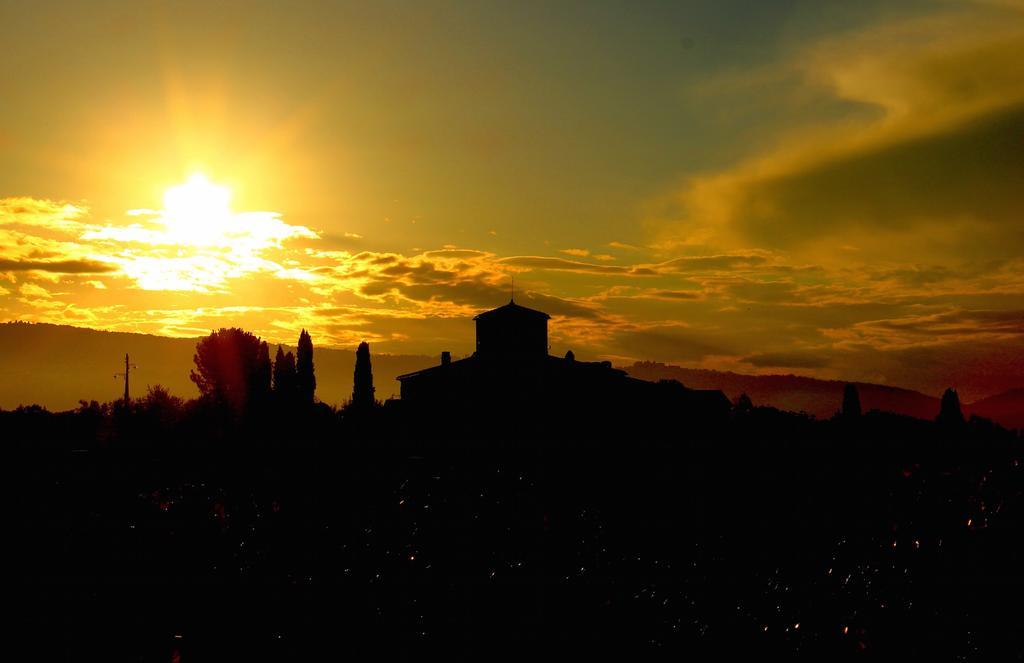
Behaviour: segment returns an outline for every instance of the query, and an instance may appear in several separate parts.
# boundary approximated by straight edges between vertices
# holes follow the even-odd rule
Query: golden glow
[[[967,401],[1023,384],[1024,233],[1021,229],[1019,140],[1024,126],[1024,23],[1019,0],[994,2],[922,3],[895,12],[866,3],[837,23],[826,10],[792,20],[786,9],[736,26],[735,39],[698,39],[699,51],[666,58],[682,21],[692,35],[718,35],[732,10],[689,11],[679,2],[630,26],[609,12],[596,12],[570,54],[555,36],[571,31],[579,17],[513,11],[460,13],[412,10],[397,41],[390,12],[295,11],[278,2],[238,12],[119,12],[116,20],[100,19],[91,3],[61,3],[68,30],[51,30],[49,13],[28,2],[13,11],[0,69],[18,85],[20,103],[0,106],[0,200],[0,318],[193,336],[227,324],[290,343],[303,326],[322,344],[350,347],[365,339],[378,351],[401,354],[472,348],[472,330],[456,320],[506,301],[513,272],[518,300],[554,315],[552,348],[627,365],[638,359],[747,373],[802,373],[830,379],[882,382],[937,393],[954,377]],[[436,41],[467,27],[481,39]],[[509,35],[539,35],[524,52]],[[38,58],[40,51],[75,53],[74,59]]]

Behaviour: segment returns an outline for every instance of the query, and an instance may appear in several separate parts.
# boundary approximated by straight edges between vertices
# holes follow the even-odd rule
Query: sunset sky
[[[367,339],[375,352],[431,354],[472,351],[472,314],[507,302],[513,276],[517,302],[551,313],[552,353],[624,363],[642,359],[751,373],[790,373],[888,383],[936,393],[953,384],[969,399],[1024,383],[1024,1],[715,1],[662,3],[438,2],[0,2],[0,318],[194,337],[223,326],[242,326],[270,340],[293,343],[304,326],[320,345],[347,348]]]

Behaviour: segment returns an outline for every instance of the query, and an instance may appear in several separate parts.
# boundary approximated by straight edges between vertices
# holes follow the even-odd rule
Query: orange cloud
[[[1016,194],[1024,178],[1014,139],[1024,126],[1024,70],[1019,65],[1019,53],[1024,52],[1024,17],[1019,7],[969,4],[923,17],[890,23],[822,41],[797,51],[790,61],[771,65],[764,75],[770,80],[781,78],[780,69],[805,86],[799,91],[846,105],[850,112],[842,119],[827,121],[778,136],[773,147],[730,168],[690,179],[681,193],[682,218],[662,220],[660,244],[705,244],[735,249],[755,246],[847,261],[855,259],[837,246],[851,246],[894,258],[906,253],[904,245],[917,239],[914,254],[948,258],[966,249],[978,255],[1002,243],[1014,251],[1024,247],[1024,236],[1016,222]],[[763,84],[754,77],[732,86]]]

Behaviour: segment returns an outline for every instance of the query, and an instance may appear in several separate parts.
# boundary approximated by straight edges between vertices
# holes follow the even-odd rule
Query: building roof
[[[473,358],[472,356],[461,359],[452,361],[448,364],[435,365],[397,376],[395,379],[401,381],[408,378],[436,372],[443,370],[447,370],[450,371],[452,366],[460,366],[470,362]]]
[[[637,380],[633,378],[629,378],[624,370],[613,368],[609,362],[583,362],[550,355],[545,356],[546,365],[550,367],[560,367],[564,370],[571,370],[578,374],[591,373],[589,374],[613,375],[626,378],[630,380]],[[478,355],[472,355],[461,359],[455,360],[446,365],[436,365],[401,375],[395,377],[399,381],[427,374],[439,373],[444,371],[453,372],[470,369],[482,361]]]
[[[510,302],[497,308],[481,313],[474,317],[474,320],[495,316],[505,316],[532,317],[546,320],[550,319],[550,315],[543,312],[516,304],[513,299]]]

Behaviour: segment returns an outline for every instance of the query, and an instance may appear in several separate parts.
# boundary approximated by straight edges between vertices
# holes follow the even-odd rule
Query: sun
[[[108,226],[88,231],[81,237],[98,241],[111,241],[131,244],[119,258],[122,270],[143,289],[206,292],[221,291],[230,280],[261,274],[269,274],[288,279],[312,280],[315,276],[282,261],[286,251],[285,242],[297,238],[318,239],[321,234],[304,226],[287,224],[276,211],[236,211],[231,207],[232,191],[227,187],[216,184],[201,173],[194,173],[183,183],[165,190],[162,209],[130,209],[128,215],[143,218],[142,222],[123,226]]]
[[[232,224],[233,216],[230,205],[232,193],[229,188],[212,183],[204,174],[197,173],[190,176],[185,183],[167,189],[164,195],[164,208],[162,212],[162,218],[168,233],[176,237],[183,243],[200,245],[214,243],[227,235]]]

